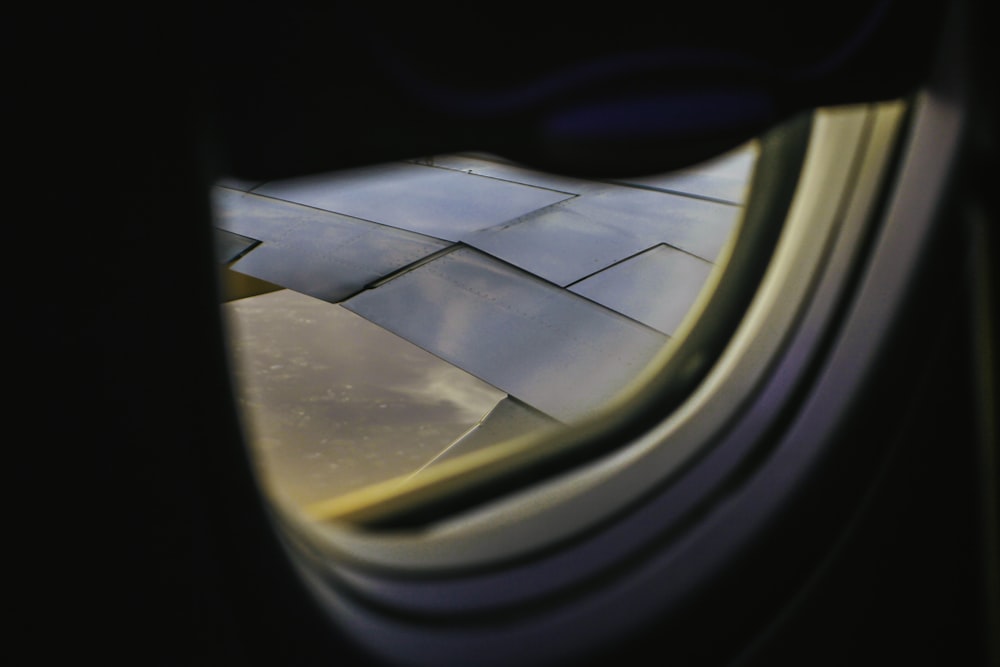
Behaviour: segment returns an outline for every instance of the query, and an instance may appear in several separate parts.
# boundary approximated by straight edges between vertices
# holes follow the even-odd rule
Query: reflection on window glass
[[[673,335],[696,298],[740,216],[757,148],[753,143],[709,163],[671,174],[616,181],[580,180],[531,171],[485,154],[444,155],[290,180],[259,183],[221,181],[213,189],[217,245],[237,390],[246,430],[271,491],[303,507],[384,480],[414,476],[438,462],[525,433],[567,425],[596,413],[637,376]]]

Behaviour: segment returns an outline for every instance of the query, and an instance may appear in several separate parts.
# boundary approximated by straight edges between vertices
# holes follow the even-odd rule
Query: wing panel
[[[571,287],[570,290],[646,324],[668,335],[673,335],[694,302],[712,270],[711,263],[670,247],[661,245],[599,273]]]
[[[564,176],[557,174],[526,168],[497,157],[483,154],[450,154],[432,157],[432,161],[435,166],[475,175],[484,176],[527,185],[578,195],[593,189],[603,187],[603,183]]]
[[[286,289],[225,304],[222,309],[230,325],[237,393],[255,448],[276,488],[290,495],[295,502],[309,504],[373,483],[419,470],[482,419],[505,394],[343,308]]]
[[[456,242],[465,234],[505,222],[572,196],[566,193],[412,163],[392,163],[360,169],[267,183],[255,189],[257,193]]]
[[[637,229],[617,225],[606,217],[594,215],[585,207],[558,205],[511,225],[479,232],[462,239],[465,243],[558,285],[564,287],[647,248],[649,243]]]
[[[217,228],[213,230],[214,234],[214,248],[217,262],[221,264],[226,264],[234,261],[246,253],[261,241]]]
[[[608,186],[600,191],[583,195],[540,211],[512,224],[474,233],[461,239],[466,243],[558,285],[569,285],[611,265],[659,244],[671,245],[710,262],[714,261],[730,234],[741,212],[740,208],[715,202],[622,186]]]
[[[215,193],[216,225],[229,232],[248,235],[261,239],[262,243],[231,266],[236,271],[328,301],[339,301],[357,292],[373,281],[442,249],[449,244],[440,240],[279,200],[217,188]]]
[[[751,175],[757,156],[757,148],[753,143],[747,146],[700,165],[660,175],[627,179],[624,183],[641,185],[675,193],[709,198],[734,204],[744,204],[748,189]]]
[[[537,433],[560,427],[560,423],[512,397],[508,396],[499,401],[481,420],[429,462],[425,468],[438,463],[494,445],[501,442],[531,433]]]
[[[637,322],[473,250],[461,247],[399,276],[375,289],[366,291],[345,302],[344,306],[560,421],[573,421],[594,412],[623,389],[667,342],[667,337]]]

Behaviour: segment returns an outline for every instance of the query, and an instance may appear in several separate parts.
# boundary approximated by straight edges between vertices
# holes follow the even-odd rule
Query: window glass
[[[444,155],[282,181],[256,183],[222,180],[212,189],[217,248],[238,400],[251,446],[269,491],[303,508],[381,481],[410,478],[445,460],[524,434],[559,429],[596,415],[627,387],[674,336],[724,252],[742,212],[758,147],[751,143],[710,162],[670,174],[614,180],[573,179],[529,170],[494,156],[479,154]]]

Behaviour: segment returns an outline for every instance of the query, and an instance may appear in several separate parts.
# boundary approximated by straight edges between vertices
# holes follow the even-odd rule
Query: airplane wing
[[[536,172],[487,155],[449,155],[267,183],[222,182],[213,189],[220,258],[235,272],[319,299],[354,313],[484,381],[507,396],[470,432],[459,438],[464,452],[488,440],[487,431],[510,433],[544,423],[569,423],[594,412],[625,387],[666,343],[696,297],[739,216],[756,151],[752,144],[708,164],[665,176],[619,181],[580,180]]]

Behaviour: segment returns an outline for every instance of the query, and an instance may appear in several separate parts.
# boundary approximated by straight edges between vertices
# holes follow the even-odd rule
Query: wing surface
[[[449,155],[288,180],[257,183],[222,182],[214,190],[215,221],[231,270],[323,300],[360,316],[496,387],[510,398],[461,440],[471,447],[490,431],[515,432],[512,423],[569,422],[594,412],[631,381],[668,340],[698,294],[739,217],[755,153],[752,145],[713,162],[670,175],[623,181],[580,180],[536,172],[490,156],[471,154]]]

